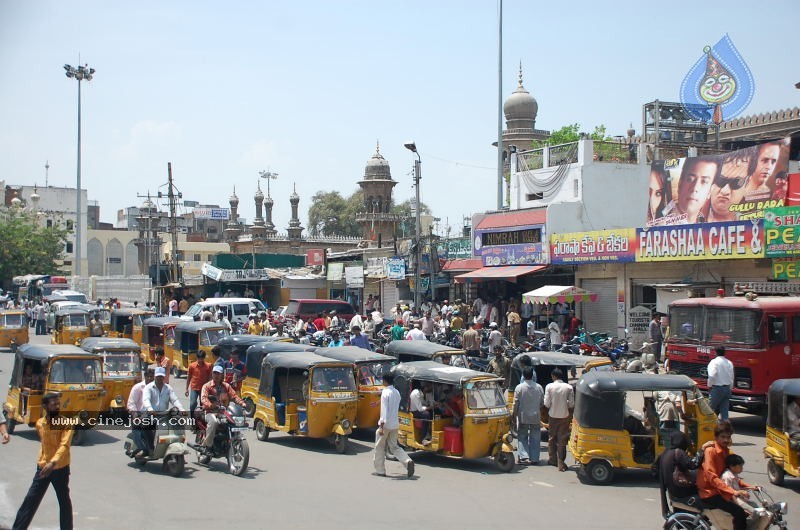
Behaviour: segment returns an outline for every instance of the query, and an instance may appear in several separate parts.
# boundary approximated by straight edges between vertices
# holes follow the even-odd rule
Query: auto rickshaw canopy
[[[92,337],[88,337],[81,340],[80,347],[87,352],[98,353],[105,351],[131,351],[140,352],[140,346],[134,340],[126,338]]]
[[[142,339],[143,343],[150,343],[151,328],[155,328],[158,329],[160,334],[164,326],[168,324],[177,324],[184,321],[177,317],[151,317],[143,321]]]
[[[275,342],[275,337],[260,335],[238,334],[236,335],[231,335],[220,338],[217,344],[212,348],[212,352],[217,356],[227,360],[231,352],[235,351],[239,353],[241,359],[244,361],[247,350],[254,345],[267,342]]]
[[[350,363],[369,362],[396,361],[395,357],[374,352],[368,350],[357,346],[344,346],[340,347],[334,347],[316,348],[315,353],[322,356]]]
[[[800,378],[792,379],[780,379],[773,382],[768,389],[767,401],[768,405],[767,424],[770,427],[783,432],[788,432],[786,417],[786,408],[789,404],[789,400],[800,395]]]
[[[467,381],[478,378],[485,381],[495,380],[500,383],[503,379],[490,374],[465,368],[446,365],[433,361],[415,361],[411,362],[401,363],[392,368],[392,373],[397,377],[402,377],[408,380],[416,380],[455,385],[459,385]]]
[[[314,352],[317,348],[311,345],[297,344],[278,341],[257,341],[245,351],[244,355],[239,354],[241,359],[246,365],[246,370],[248,377],[253,377],[260,378],[263,360],[268,355],[275,352],[287,352],[291,353],[304,352]],[[227,337],[221,340],[229,339]],[[224,356],[224,350],[222,352]]]
[[[215,331],[224,330],[227,335],[227,328],[219,323],[204,321],[182,321],[175,326],[175,348],[183,352],[187,352],[191,350],[196,350],[199,346],[199,334],[205,331]]]
[[[66,355],[72,355],[101,357],[90,353],[77,346],[69,344],[51,344],[45,345],[28,343],[20,346],[16,354],[19,358],[43,361],[46,361],[54,357]]]
[[[688,376],[670,374],[662,375],[610,372],[592,372],[582,375],[575,388],[575,402],[574,417],[580,426],[600,429],[619,430],[623,429],[626,391],[682,391],[691,392],[696,389],[696,384]]]
[[[465,353],[463,349],[459,349],[444,345],[428,341],[416,340],[395,340],[388,343],[384,349],[385,354],[399,359],[401,356],[414,357],[420,360],[431,360],[436,354],[453,355],[462,355]]]
[[[135,321],[136,316],[147,314],[153,314],[152,311],[138,308],[120,308],[112,311],[111,314],[110,327],[112,331],[123,332],[126,325],[130,324],[132,326]]]
[[[59,318],[70,315],[79,315],[77,314],[89,315],[88,311],[79,307],[75,306],[67,306],[59,309],[55,313],[55,317]]]
[[[312,368],[328,367],[333,368],[346,368],[346,372],[352,381],[352,390],[355,390],[355,381],[350,364],[317,355],[309,351],[276,351],[266,355],[262,361],[259,393],[269,396],[273,395],[277,386],[274,380],[280,373],[285,374],[288,380],[294,371],[295,374],[293,378],[297,379],[297,372],[304,372]],[[299,381],[295,379],[293,388],[283,389],[286,397],[300,399],[297,393]],[[264,345],[258,345],[253,348],[260,348]]]

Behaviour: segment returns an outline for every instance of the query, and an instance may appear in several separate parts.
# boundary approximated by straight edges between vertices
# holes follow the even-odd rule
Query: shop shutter
[[[617,279],[586,279],[581,282],[580,287],[598,295],[596,302],[582,302],[579,316],[583,321],[587,331],[608,333],[612,336],[617,336],[618,331],[617,306]]]
[[[381,311],[386,319],[390,311],[396,304],[398,300],[398,291],[395,280],[384,280],[382,284]]]

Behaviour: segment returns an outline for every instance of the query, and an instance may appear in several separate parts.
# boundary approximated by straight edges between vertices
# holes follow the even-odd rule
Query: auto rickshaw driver
[[[43,390],[44,385],[42,375],[33,373],[33,363],[28,361],[25,365],[21,383],[22,391],[22,398],[23,416],[27,414],[27,402],[31,392],[37,392]]]
[[[793,396],[790,403],[788,404],[786,412],[787,424],[787,432],[792,436],[796,436],[800,435],[800,396]]]

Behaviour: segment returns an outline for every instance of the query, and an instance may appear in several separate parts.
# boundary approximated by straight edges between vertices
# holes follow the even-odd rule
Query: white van
[[[207,308],[216,316],[216,306],[219,306],[231,323],[236,322],[243,324],[247,322],[251,309],[255,309],[255,312],[266,311],[266,308],[260,300],[249,298],[208,298],[191,306],[180,318],[184,320],[194,320],[195,315],[199,316],[201,312]]]
[[[68,300],[82,304],[88,304],[88,299],[86,295],[77,291],[63,289],[65,290],[56,290],[52,291],[51,295],[57,295],[62,296],[68,299]]]

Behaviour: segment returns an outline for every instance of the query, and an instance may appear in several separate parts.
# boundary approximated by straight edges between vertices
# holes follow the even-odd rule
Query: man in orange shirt
[[[37,421],[35,426],[41,441],[41,447],[37,463],[37,471],[21,507],[18,512],[12,528],[28,528],[48,488],[52,484],[59,502],[60,529],[73,529],[73,518],[72,505],[69,493],[70,457],[70,447],[74,431],[71,426],[55,425],[60,415],[60,398],[58,393],[46,393],[42,399],[42,405],[47,414]]]
[[[700,497],[706,506],[723,510],[733,515],[734,530],[747,530],[747,515],[744,509],[733,501],[735,497],[745,497],[749,496],[746,490],[735,490],[726,484],[721,478],[726,469],[726,459],[730,452],[729,448],[732,442],[733,429],[729,421],[724,420],[715,427],[714,433],[715,439],[712,444],[706,444],[703,449],[704,453],[703,464],[697,475],[697,485]]]
[[[200,395],[202,388],[211,378],[211,374],[212,366],[205,362],[206,351],[200,350],[197,353],[197,360],[191,363],[188,370],[185,395],[189,397],[190,401],[189,410],[190,408],[190,417],[195,418],[194,414]]]
[[[165,356],[163,348],[158,347],[154,353],[155,357],[155,363],[157,367],[161,367],[165,369],[166,373],[165,377],[164,382],[168,384],[169,382],[169,378],[172,367],[172,363],[170,359]]]

